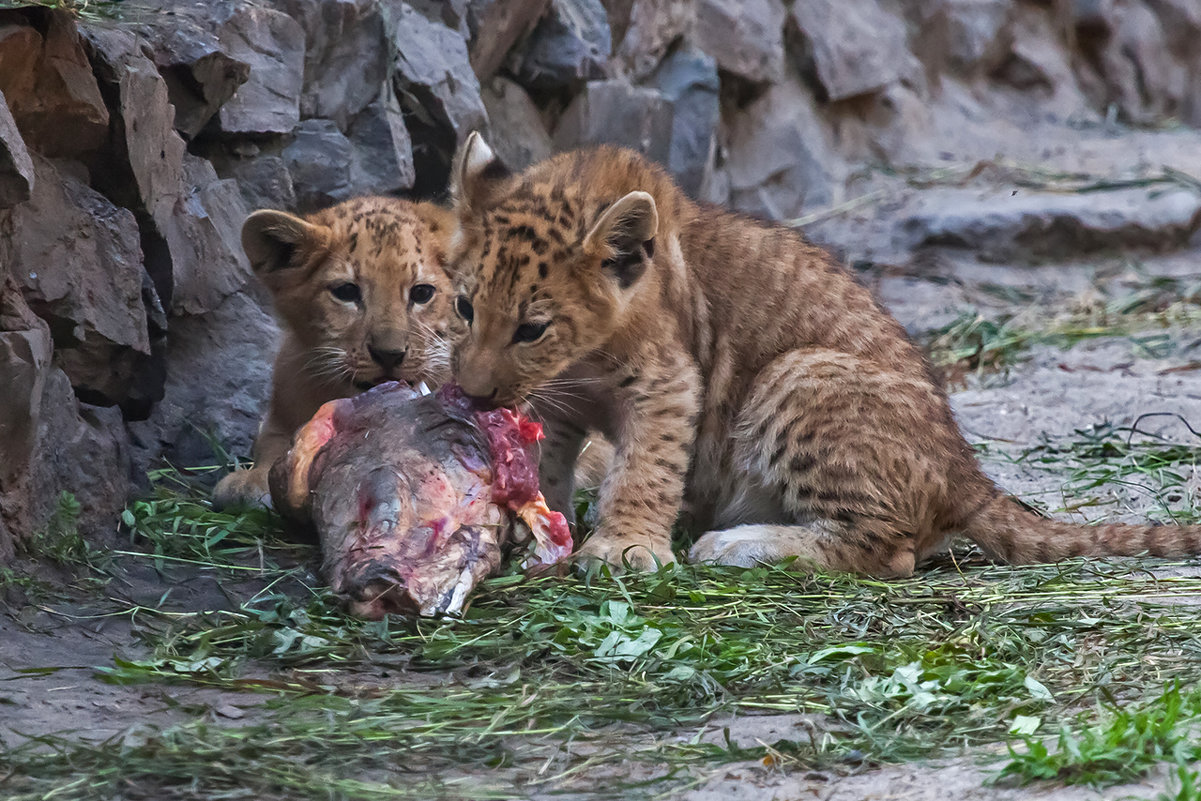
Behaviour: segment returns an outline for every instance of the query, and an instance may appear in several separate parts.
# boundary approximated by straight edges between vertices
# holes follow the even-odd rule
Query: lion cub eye
[[[330,292],[338,300],[349,303],[359,303],[362,298],[360,288],[356,283],[346,282],[331,287]]]
[[[530,322],[524,323],[518,326],[514,333],[512,341],[515,343],[526,342],[533,342],[541,338],[546,331],[550,323],[549,321],[536,323]]]
[[[474,311],[472,304],[465,296],[459,295],[456,300],[455,308],[460,317],[470,325],[473,321]]]
[[[432,285],[426,284],[419,284],[412,287],[410,294],[410,300],[416,304],[424,304],[431,300],[435,293],[435,289]]]

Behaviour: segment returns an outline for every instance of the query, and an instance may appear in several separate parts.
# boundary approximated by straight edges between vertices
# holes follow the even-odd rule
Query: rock
[[[552,0],[549,10],[534,29],[517,73],[519,82],[534,91],[550,91],[577,86],[584,81],[603,78],[612,49],[611,34],[605,9],[600,0]]]
[[[668,166],[680,186],[694,198],[699,197],[709,176],[713,160],[717,128],[720,118],[719,96],[720,86],[716,62],[713,58],[695,49],[681,48],[664,60],[655,76],[655,82],[660,91],[673,108],[673,120],[669,149]]]
[[[297,201],[290,172],[283,158],[272,155],[262,155],[253,158],[238,160],[231,163],[230,169],[248,209],[253,210],[266,208],[287,210],[295,208]]]
[[[71,492],[81,506],[80,528],[88,534],[112,529],[112,520],[123,505],[130,487],[129,451],[122,428],[120,411],[78,405],[66,375],[51,363],[51,335],[45,324],[28,309],[14,281],[6,277],[0,287],[0,384],[6,388],[0,399],[0,564],[12,558],[16,543],[41,527],[51,514],[61,490]]]
[[[665,97],[654,89],[630,86],[622,80],[590,81],[565,110],[554,134],[555,147],[561,150],[588,145],[611,144],[632,148],[666,166],[669,160],[672,135],[672,109]]]
[[[390,90],[386,89],[375,102],[366,107],[354,120],[347,133],[352,149],[349,180],[352,194],[394,194],[412,187],[416,177],[413,159],[412,145],[399,104]]]
[[[28,199],[34,185],[34,173],[33,164],[3,95],[0,92],[0,209],[11,207]]]
[[[806,41],[812,57],[814,71],[829,100],[836,101],[879,90],[911,71],[914,60],[907,47],[907,38],[904,20],[881,7],[879,0],[809,0],[792,5],[791,19]]]
[[[150,48],[151,56],[167,85],[170,101],[175,108],[175,129],[188,139],[196,136],[249,77],[251,65],[234,57],[219,40],[216,31],[219,21],[229,16],[227,8],[169,0],[161,0],[158,4],[123,9],[123,26],[134,27]]]
[[[288,133],[300,120],[300,99],[305,67],[305,32],[293,18],[281,12],[256,6],[245,6],[239,8],[218,30],[218,39],[232,57],[250,65],[250,77],[220,109],[218,119],[222,130],[231,133]]]
[[[521,169],[549,157],[553,151],[553,143],[542,120],[541,114],[521,85],[503,77],[498,76],[482,88],[482,98],[489,116],[491,131],[489,143],[502,162],[512,169]]]
[[[794,218],[804,208],[834,203],[834,182],[840,161],[815,110],[815,100],[806,88],[792,81],[770,87],[766,92],[728,120],[726,169],[729,179],[731,205],[740,211],[772,219]]]
[[[472,71],[465,42],[458,34],[441,24],[431,21],[404,2],[398,8],[394,37],[396,53],[394,87],[404,113],[404,122],[412,141],[413,150],[423,155],[416,165],[415,194],[427,196],[445,192],[451,159],[458,144],[464,141],[471,131],[487,128],[487,114],[480,96],[479,82]]]
[[[530,33],[539,19],[550,5],[550,0],[472,0],[468,4],[468,21],[470,32],[469,56],[472,69],[481,81],[486,81],[499,70],[513,46],[523,37]]]
[[[406,0],[412,7],[433,22],[442,24],[456,33],[465,40],[470,38],[469,18],[470,14],[470,0]]]
[[[244,292],[228,296],[218,308],[206,314],[174,318],[169,336],[168,360],[172,367],[163,401],[157,405],[149,419],[126,425],[133,439],[134,466],[143,471],[157,462],[160,456],[183,465],[211,463],[215,456],[208,436],[212,436],[234,454],[248,455],[268,395],[272,362],[278,340],[278,330],[270,316]]]
[[[610,20],[613,24],[614,51],[610,66],[610,72],[638,82],[650,75],[674,43],[692,29],[696,22],[696,0],[634,0],[627,9],[620,32],[614,18],[613,2],[608,5]]]
[[[108,136],[109,114],[70,14],[62,10],[48,15],[48,26],[43,36],[31,25],[0,25],[0,91],[5,97],[14,119],[28,145],[47,156],[72,156],[95,150]]]
[[[1013,4],[1005,0],[944,0],[943,7],[946,23],[945,38],[948,62],[953,69],[966,73],[990,71],[1000,65],[1005,59],[1014,40],[1012,26]]]
[[[251,271],[240,246],[239,233],[245,210],[234,183],[219,182],[211,165],[185,153],[184,142],[173,129],[174,115],[164,82],[131,34],[117,29],[96,27],[85,30],[103,80],[114,85],[119,119],[112,153],[93,166],[93,179],[111,196],[149,218],[141,225],[145,264],[164,306],[174,313],[196,314],[216,308],[225,297],[245,285]],[[124,170],[123,160],[134,176],[131,183]]]
[[[133,214],[110,203],[106,198],[68,175],[61,175],[49,162],[39,157],[35,164],[38,179],[30,201],[12,209],[1,228],[5,234],[0,242],[0,261],[9,264],[30,308],[49,325],[55,348],[55,362],[66,372],[77,395],[92,404],[111,405],[123,402],[139,368],[151,356],[146,314],[142,298],[143,269],[138,227]]]
[[[1117,248],[1161,251],[1181,246],[1201,225],[1201,194],[1187,189],[1133,188],[1083,194],[1041,193],[1004,187],[990,190],[948,189],[922,194],[917,208],[898,224],[896,239],[904,247],[942,246],[972,249],[985,260],[996,261],[1072,258],[1084,253]]]
[[[374,0],[294,0],[284,6],[300,23],[305,35],[304,79],[300,102],[301,118],[322,118],[334,120],[343,131],[352,119],[377,99],[388,70],[388,43],[383,10],[386,5]]]
[[[783,74],[784,60],[784,44],[783,31],[786,14],[782,0],[698,0],[696,12],[695,43],[705,52],[713,56],[721,69],[749,82],[760,83],[777,80]],[[832,0],[817,0],[824,3]]]
[[[305,212],[331,205],[351,196],[351,165],[353,157],[353,146],[332,120],[306,120],[297,127],[293,142],[283,150],[282,157],[288,168],[296,195],[298,209]]]

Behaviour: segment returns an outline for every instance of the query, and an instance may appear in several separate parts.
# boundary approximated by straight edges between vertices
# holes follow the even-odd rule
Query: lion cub
[[[227,474],[214,490],[214,503],[218,505],[270,505],[267,477],[273,462],[288,449],[292,435],[328,400],[350,396],[387,380],[401,380],[439,385],[449,376],[450,337],[461,324],[450,311],[449,281],[444,269],[445,248],[454,222],[452,213],[435,205],[378,197],[352,199],[302,218],[281,211],[261,210],[249,215],[242,229],[242,243],[257,276],[271,293],[284,337],[274,365],[272,391],[268,410],[253,449],[254,468]]]
[[[963,533],[1000,559],[1020,563],[1083,555],[1180,555],[1201,552],[1201,526],[1079,525],[1040,518],[998,490],[979,468],[927,363],[901,327],[843,267],[791,229],[764,224],[690,201],[662,170],[630,151],[607,148],[562,154],[514,176],[508,173],[478,135],[472,135],[457,158],[453,192],[460,225],[449,256],[457,313],[470,329],[453,354],[454,373],[466,392],[486,403],[505,405],[529,399],[547,418],[548,439],[542,452],[543,486],[552,505],[569,515],[573,463],[588,429],[599,428],[616,448],[600,493],[598,530],[579,550],[588,559],[643,568],[674,560],[669,533],[683,503],[705,531],[688,554],[692,560],[746,566],[795,556],[807,566],[888,576],[906,575],[954,534]]]

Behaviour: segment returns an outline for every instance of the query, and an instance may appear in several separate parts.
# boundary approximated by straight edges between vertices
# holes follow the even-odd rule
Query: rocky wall
[[[257,206],[306,211],[365,192],[439,198],[455,147],[471,130],[484,130],[501,156],[518,168],[560,149],[605,142],[635,147],[668,166],[688,193],[756,214],[783,219],[845,201],[867,168],[893,170],[988,157],[1003,147],[1038,154],[1037,129],[1201,123],[1201,6],[1190,0],[540,0],[149,0],[99,6],[103,16],[82,19],[36,6],[0,11],[0,562],[45,520],[62,489],[80,498],[88,532],[111,532],[117,511],[160,459],[186,464],[213,460],[213,444],[246,453],[264,399],[276,329],[237,242],[241,219]],[[958,235],[936,214],[911,218],[897,240],[912,245]],[[1170,210],[1179,239],[1193,234],[1201,206],[1182,201]],[[989,234],[1002,249],[1012,244],[1004,228]]]

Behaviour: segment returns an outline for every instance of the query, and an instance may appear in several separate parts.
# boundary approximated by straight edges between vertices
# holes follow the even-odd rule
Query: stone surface
[[[31,200],[13,209],[0,227],[0,262],[9,264],[30,308],[49,325],[55,348],[55,363],[65,370],[78,396],[92,403],[111,405],[123,402],[139,368],[150,355],[146,313],[142,298],[143,271],[138,229],[133,213],[113,206],[107,199],[69,176],[60,174],[49,162],[39,157],[36,163],[37,181]]]
[[[834,200],[834,166],[840,162],[814,109],[815,101],[807,90],[795,83],[775,85],[729,121],[726,167],[730,184],[730,203],[741,211],[776,219],[794,218],[803,208],[828,204]]]
[[[109,115],[70,15],[66,11],[49,14],[44,33],[29,25],[0,25],[0,93],[4,94],[14,119],[31,148],[49,156],[65,156],[85,153],[98,147],[107,137]]]
[[[351,192],[350,175],[354,155],[351,143],[333,121],[312,119],[299,124],[294,139],[282,152],[282,157],[288,168],[296,196],[297,208],[303,211],[311,211],[348,198]]]
[[[881,89],[901,77],[912,60],[907,48],[904,20],[883,11],[878,0],[808,0],[792,6],[791,18],[807,42],[817,77],[830,100],[839,100]]]
[[[471,0],[468,4],[468,21],[471,35],[469,49],[471,67],[481,82],[485,82],[500,69],[513,46],[523,37],[530,33],[539,19],[549,7],[551,0]]]
[[[672,109],[664,96],[655,89],[631,86],[619,80],[589,82],[566,109],[554,134],[554,143],[557,149],[568,149],[587,145],[610,144],[632,148],[665,165],[669,162],[672,134]]]
[[[205,314],[173,319],[169,338],[168,359],[173,368],[167,380],[165,396],[146,421],[127,424],[132,437],[134,464],[140,471],[152,465],[162,456],[179,465],[212,463],[215,456],[208,436],[212,436],[233,454],[248,455],[269,390],[271,367],[279,332],[269,314],[244,292],[229,296],[217,309]]]
[[[985,259],[1026,261],[1070,257],[1088,252],[1121,247],[1157,251],[1182,246],[1201,225],[1201,194],[1187,189],[1150,190],[1141,188],[1085,193],[1045,193],[1001,188],[997,190],[948,189],[923,196],[917,209],[898,223],[898,236],[906,247],[938,245],[972,249]]]
[[[34,171],[32,161],[2,93],[0,93],[0,209],[11,207],[28,199],[34,185]]]
[[[284,159],[274,155],[263,155],[257,157],[235,161],[230,166],[231,174],[237,184],[247,209],[253,210],[265,208],[282,209],[293,209],[296,205],[296,195],[289,170]]]
[[[347,132],[352,149],[349,180],[353,192],[361,194],[394,194],[413,187],[416,175],[413,160],[412,142],[404,123],[402,110],[392,93],[386,90],[354,119]]]
[[[721,69],[742,79],[755,83],[773,81],[782,76],[784,61],[784,45],[783,30],[786,13],[782,0],[697,0],[695,42],[700,49],[714,57]]]
[[[1013,43],[1014,36],[1011,24],[1013,17],[1013,4],[1005,0],[945,0],[942,6],[946,21],[945,39],[948,61],[952,68],[966,72],[992,70],[1003,61]]]
[[[673,117],[668,160],[669,169],[681,187],[693,197],[700,197],[710,175],[720,114],[720,83],[715,60],[698,50],[681,48],[664,60],[655,76],[655,83],[666,100],[673,105]]]
[[[300,95],[304,78],[305,58],[305,32],[293,18],[284,13],[267,8],[248,6],[239,9],[218,29],[218,38],[232,57],[250,65],[250,77],[221,108],[218,117],[221,130],[232,133],[287,133],[295,127],[300,117]]]
[[[481,95],[489,116],[492,133],[488,143],[503,162],[512,169],[520,169],[550,156],[555,148],[535,104],[520,85],[504,77],[498,76],[483,87]]]
[[[386,5],[376,0],[312,0],[296,3],[296,10],[288,9],[300,22],[305,34],[304,76],[300,104],[301,117],[333,119],[344,131],[352,119],[377,99],[388,70],[388,42],[385,29],[384,12]]]
[[[633,0],[624,14],[620,31],[614,17],[614,3],[607,4],[615,43],[610,68],[611,73],[628,77],[637,82],[651,74],[656,68],[672,46],[692,29],[696,22],[696,0]]]
[[[603,77],[612,49],[611,33],[605,8],[599,0],[552,0],[549,10],[534,30],[517,73],[519,82],[533,90],[552,90],[575,86],[585,81]]]

